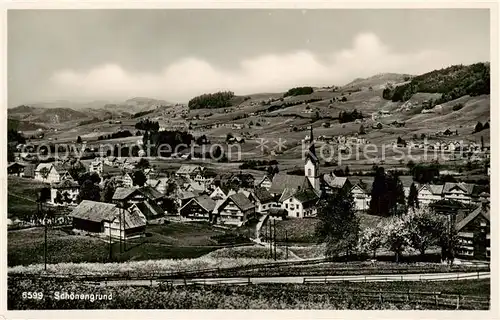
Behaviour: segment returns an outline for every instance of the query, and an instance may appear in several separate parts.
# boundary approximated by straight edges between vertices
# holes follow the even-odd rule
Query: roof
[[[200,205],[205,211],[211,212],[215,209],[216,205],[216,201],[215,201],[208,196],[207,195],[203,195],[195,198],[189,202],[194,201]]]
[[[157,200],[163,197],[163,196],[164,195],[154,188],[148,185],[147,185],[138,189],[144,196],[151,200]]]
[[[490,211],[489,206],[484,207],[480,205],[472,212],[463,219],[456,224],[456,230],[459,231],[462,229],[473,220],[477,217],[482,214],[484,218],[486,218],[489,222],[490,220]]]
[[[177,197],[182,200],[188,199],[196,197],[196,196],[193,192],[189,191],[182,190],[178,190],[177,193]]]
[[[267,180],[272,181],[271,179],[268,175],[264,175],[264,176],[257,178],[254,180],[254,184],[257,186],[259,186],[264,180],[269,179]]]
[[[271,193],[264,188],[258,187],[259,188],[255,188],[253,195],[262,203],[271,201],[274,198]]]
[[[324,174],[323,179],[327,185],[331,187],[332,188],[343,188],[344,186],[348,180],[348,178],[346,177],[338,177],[331,173],[332,174]]]
[[[189,183],[188,188],[190,187],[194,190],[197,191],[204,191],[205,189],[205,188],[201,183],[194,181],[193,181]]]
[[[463,183],[454,183],[446,182],[443,189],[443,193],[450,193],[452,189],[458,188],[464,191],[465,193],[470,195],[473,194],[475,184]]]
[[[303,190],[298,192],[293,196],[293,197],[303,204],[304,204],[315,201],[319,199],[316,193],[312,190]]]
[[[238,208],[243,211],[246,211],[256,206],[242,193],[237,193],[228,197],[228,199],[233,201]]]
[[[279,202],[282,202],[288,199],[294,195],[299,189],[297,188],[285,188],[285,189],[281,195],[279,199]]]
[[[66,179],[57,184],[53,185],[52,188],[57,189],[76,188],[80,187],[79,186],[78,182],[74,181],[75,180]]]
[[[306,176],[291,175],[284,173],[278,173],[273,177],[271,186],[269,190],[270,194],[282,194],[285,188],[293,188],[297,189],[301,188],[306,189],[310,187],[309,181],[304,177]]]
[[[142,210],[140,213],[135,210],[130,211],[128,210],[124,210],[123,209],[121,217],[125,220],[122,221],[124,230],[125,229],[131,229],[139,227],[142,227],[146,225],[146,218],[142,212]],[[113,220],[120,219],[120,216],[117,214]]]
[[[69,215],[70,217],[96,222],[111,221],[119,214],[119,210],[115,204],[106,203],[87,200],[83,200],[78,206],[73,209],[73,210]]]
[[[197,165],[181,165],[181,166],[177,171],[176,173],[179,174],[190,174],[194,172],[199,169],[202,170],[204,169],[201,166]]]
[[[9,163],[8,168],[17,167],[24,167],[22,168],[26,167],[26,165],[16,162],[10,164]]]
[[[153,219],[161,216],[164,214],[164,210],[161,209],[156,203],[148,201],[143,201],[135,204],[133,205],[135,206],[143,213],[145,217],[149,219]]]
[[[443,192],[444,185],[424,184],[426,185],[422,185],[421,189],[420,187],[419,190],[419,191],[423,189],[423,188],[427,188],[432,194],[437,195],[441,195]]]
[[[40,171],[45,168],[49,169],[50,171],[53,166],[53,164],[51,163],[41,163],[37,165],[35,170],[39,172]]]
[[[113,196],[112,200],[124,200],[130,196],[134,193],[140,191],[136,188],[130,188],[121,187],[117,188]]]

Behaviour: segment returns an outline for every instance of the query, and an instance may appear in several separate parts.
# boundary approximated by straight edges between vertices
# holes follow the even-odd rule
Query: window
[[[308,172],[308,176],[309,176],[313,175],[311,174],[311,170],[309,167]]]
[[[299,212],[297,212],[296,216],[299,217]]]
[[[288,204],[285,204],[285,208],[288,209]]]

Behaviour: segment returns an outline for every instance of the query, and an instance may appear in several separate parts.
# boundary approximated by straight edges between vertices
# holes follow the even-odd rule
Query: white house
[[[103,167],[104,161],[101,159],[96,159],[90,163],[89,168],[89,172],[94,172],[98,174],[101,176],[103,172]]]
[[[40,163],[35,170],[35,174],[34,179],[44,182],[51,183],[58,183],[63,180],[72,178],[67,170],[62,167],[62,166],[58,164],[44,163]]]
[[[266,175],[259,180],[255,180],[255,186],[256,188],[261,187],[269,191],[271,187],[272,183],[272,182],[271,178],[267,175]]]
[[[371,198],[371,188],[372,187],[367,184],[363,183],[358,183],[351,187],[351,193],[353,197],[355,205],[356,210],[361,211],[365,211],[369,209],[369,206]]]
[[[289,217],[302,218],[315,217],[317,213],[317,209],[316,206],[319,199],[318,195],[312,190],[303,190],[297,192],[289,197],[285,199],[280,199],[282,202],[281,208],[287,210]]]
[[[127,172],[122,175],[121,180],[122,186],[126,188],[130,188],[133,187],[133,179],[131,173]]]

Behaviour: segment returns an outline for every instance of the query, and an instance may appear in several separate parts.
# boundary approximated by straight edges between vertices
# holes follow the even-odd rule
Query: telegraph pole
[[[272,220],[275,222],[273,224],[274,228],[274,258],[275,262],[277,260],[276,243],[276,220]]]
[[[287,230],[285,230],[285,240],[286,256],[287,261],[288,259],[288,245],[287,241],[288,243],[287,234]]]
[[[112,258],[112,248],[111,231],[111,222],[109,222],[109,259],[111,262]]]
[[[272,221],[269,221],[269,239],[270,253],[271,259],[273,255],[272,248],[272,231],[271,227]]]

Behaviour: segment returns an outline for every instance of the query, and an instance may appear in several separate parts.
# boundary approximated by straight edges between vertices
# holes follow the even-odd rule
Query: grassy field
[[[32,214],[36,213],[36,200],[38,196],[38,192],[44,187],[48,187],[48,184],[43,183],[35,180],[14,176],[8,176],[7,186],[8,188],[8,193],[7,214],[8,218],[20,218],[32,215]]]
[[[325,284],[273,284],[238,286],[221,285],[176,287],[167,289],[160,287],[98,287],[94,285],[72,282],[55,282],[51,281],[33,282],[29,280],[20,280],[8,279],[7,307],[9,310],[38,309],[203,309],[352,309],[356,310],[439,309],[456,309],[456,296],[461,295],[461,309],[489,309],[490,280],[475,280],[432,282],[345,283]],[[56,292],[88,292],[111,295],[113,299],[92,301],[80,300],[57,300],[52,296]],[[43,293],[43,299],[20,299],[21,294],[26,291]],[[441,292],[437,296],[424,294],[427,292]]]
[[[292,218],[280,221],[276,221],[276,238],[278,242],[285,242],[285,231],[289,242],[290,243],[316,243],[315,230],[319,220],[315,218],[301,219],[295,219]],[[381,217],[370,215],[363,213],[356,213],[360,221],[361,230],[367,227],[372,227],[379,223],[383,218]],[[269,228],[272,221],[268,220],[265,225],[263,225],[260,231],[261,237],[266,238],[266,234],[269,234]]]
[[[120,243],[113,243],[111,249],[112,261],[127,261],[157,259],[179,259],[196,258],[227,245],[233,244],[219,240],[218,236],[228,234],[238,234],[238,231],[225,231],[203,223],[170,223],[166,225],[150,225],[147,230],[147,237],[139,239],[128,240],[125,245],[125,251],[120,254]],[[69,230],[61,229],[48,229],[48,263],[72,262],[76,263],[83,262],[108,262],[110,253],[109,244],[104,239],[75,235]],[[44,263],[44,228],[33,228],[8,232],[8,266]],[[241,242],[245,238],[237,238]]]

